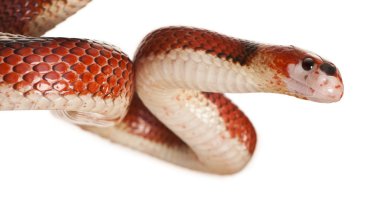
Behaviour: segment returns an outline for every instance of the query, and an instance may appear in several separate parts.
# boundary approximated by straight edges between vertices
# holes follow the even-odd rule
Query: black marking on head
[[[322,71],[328,75],[330,76],[334,76],[335,75],[337,71],[336,67],[329,63],[326,62],[320,65],[321,72]]]

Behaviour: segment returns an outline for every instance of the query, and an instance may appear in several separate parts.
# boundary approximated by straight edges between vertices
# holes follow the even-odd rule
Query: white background
[[[275,44],[291,44],[311,50],[332,61],[340,68],[345,84],[345,94],[341,102],[333,104],[319,104],[275,94],[240,94],[231,96],[253,121],[259,135],[257,148],[250,164],[240,173],[230,176],[217,176],[199,173],[177,167],[122,147],[117,146],[55,118],[48,111],[0,111],[0,206],[8,207],[15,206],[113,206],[280,206],[380,206],[380,108],[379,93],[380,63],[380,36],[379,27],[380,13],[376,4],[364,1],[353,3],[346,1],[264,1],[168,1],[164,0],[156,1],[137,0],[125,1],[110,0],[104,1],[96,0],[72,17],[49,32],[48,36],[80,37],[102,40],[117,45],[132,56],[140,40],[151,30],[170,25],[185,25],[205,28],[240,38]]]

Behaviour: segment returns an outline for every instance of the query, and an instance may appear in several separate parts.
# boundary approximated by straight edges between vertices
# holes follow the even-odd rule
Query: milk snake
[[[187,168],[211,173],[228,174],[241,170],[250,159],[256,144],[256,135],[254,127],[249,120],[223,93],[265,92],[286,94],[303,99],[321,102],[335,102],[340,100],[343,94],[343,83],[339,72],[334,64],[311,52],[292,46],[285,46],[262,44],[230,37],[207,30],[188,27],[166,27],[153,31],[143,39],[132,61],[117,47],[102,42],[85,39],[49,37],[39,37],[47,31],[86,5],[90,0],[18,0],[12,1],[0,0],[0,110],[53,110],[58,116],[77,124],[82,128],[100,135],[111,140]]]

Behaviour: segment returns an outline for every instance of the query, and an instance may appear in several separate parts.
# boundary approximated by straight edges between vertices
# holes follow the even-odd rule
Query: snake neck
[[[287,64],[283,64],[279,55],[273,51],[278,46],[260,45],[255,52],[250,55],[246,63],[242,64],[224,58],[220,58],[205,51],[196,51],[192,49],[175,49],[166,53],[162,53],[157,55],[151,54],[145,57],[140,58],[135,60],[135,67],[137,75],[137,85],[143,87],[165,89],[180,89],[222,93],[243,93],[260,92],[287,93],[286,85],[284,81],[288,78],[287,69]]]
[[[207,92],[230,93],[258,92],[262,90],[261,84],[262,80],[259,78],[254,78],[263,68],[254,71],[247,66],[235,63],[231,61],[220,58],[202,51],[195,51],[191,49],[174,49],[167,53],[156,55],[151,55],[136,60],[135,67],[137,74],[136,79],[136,83],[142,87],[165,89],[177,89],[194,90]]]
[[[264,44],[260,44],[256,51],[251,56],[245,67],[243,68],[248,80],[252,82],[256,83],[256,89],[257,91],[270,93],[289,94],[287,83],[291,78],[289,72],[289,65],[296,65],[300,61],[298,52],[291,46],[271,45]]]
[[[163,88],[175,88],[197,90],[208,92],[238,93],[247,92],[270,92],[285,93],[286,89],[284,81],[289,75],[287,73],[287,66],[297,55],[292,53],[293,47],[267,45],[228,37],[217,33],[195,28],[179,27],[169,27],[156,30],[146,36],[140,45],[135,56],[135,68],[137,72],[137,79],[142,79],[146,84]],[[137,85],[141,82],[137,80]]]

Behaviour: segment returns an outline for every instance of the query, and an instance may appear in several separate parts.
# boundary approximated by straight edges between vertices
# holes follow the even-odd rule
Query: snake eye
[[[303,58],[302,64],[302,68],[306,71],[311,71],[309,70],[313,69],[314,65],[314,60],[312,58],[308,57],[304,59]]]

